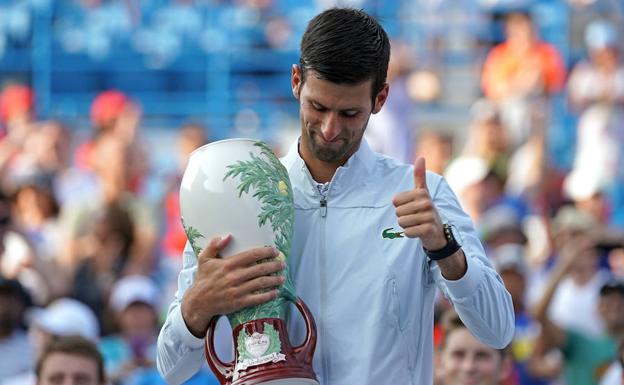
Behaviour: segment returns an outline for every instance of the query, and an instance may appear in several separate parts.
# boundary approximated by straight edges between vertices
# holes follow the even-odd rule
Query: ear
[[[375,105],[374,105],[372,113],[375,114],[379,112],[385,103],[387,99],[389,91],[389,84],[385,83],[381,91],[376,95],[375,100]]]
[[[300,93],[300,89],[302,82],[302,75],[300,67],[296,64],[292,64],[291,82],[291,86],[293,95],[298,101]]]

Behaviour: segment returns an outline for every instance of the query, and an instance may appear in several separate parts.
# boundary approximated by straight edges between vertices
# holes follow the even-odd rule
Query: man
[[[468,384],[491,385],[499,385],[509,378],[512,372],[512,363],[510,355],[507,349],[494,349],[478,341],[469,331],[455,312],[451,310],[443,316],[444,337],[437,359],[437,369],[438,377],[442,385],[459,385]]]
[[[102,357],[93,342],[78,336],[73,336],[69,337],[60,337],[49,344],[40,356],[36,366],[37,385],[68,385],[72,384],[89,385],[103,385],[106,383]]]
[[[313,367],[321,384],[432,384],[432,352],[433,308],[436,286],[454,303],[463,320],[485,342],[498,348],[508,345],[513,333],[513,312],[510,297],[485,255],[469,218],[461,209],[449,187],[439,175],[425,172],[425,159],[419,159],[414,167],[399,165],[389,158],[374,153],[362,137],[370,115],[381,110],[388,94],[386,75],[390,49],[387,35],[381,26],[365,12],[349,9],[329,9],[312,19],[302,39],[300,64],[292,67],[292,91],[300,106],[301,136],[282,161],[289,173],[294,192],[295,208],[294,238],[288,263],[298,294],[312,310],[318,327],[318,338]],[[203,342],[207,324],[212,317],[228,313],[275,298],[283,277],[266,275],[284,269],[281,261],[272,261],[260,264],[255,261],[277,256],[276,250],[269,247],[257,248],[226,259],[215,258],[232,237],[213,238],[197,259],[187,245],[176,299],[171,306],[158,341],[158,368],[169,383],[180,383],[204,363]],[[300,317],[290,317],[289,332],[292,341],[300,341],[306,330]]]
[[[534,109],[543,102],[540,97],[548,97],[561,89],[565,81],[565,67],[560,54],[554,46],[541,40],[538,35],[532,17],[528,12],[514,11],[505,16],[505,41],[497,45],[489,52],[483,66],[481,84],[486,98],[497,105],[501,114],[501,121],[508,131],[509,143],[513,149],[525,142],[532,130],[532,116],[538,112]]]
[[[600,290],[597,311],[607,333],[596,335],[570,327],[563,328],[555,324],[547,314],[554,295],[563,278],[570,273],[587,254],[595,253],[595,245],[593,240],[586,236],[574,238],[574,243],[569,244],[567,248],[562,250],[542,297],[535,309],[535,318],[541,323],[541,332],[534,353],[534,360],[541,360],[543,355],[551,349],[556,348],[560,349],[563,354],[565,380],[568,385],[593,385],[597,384],[617,355],[617,341],[624,340],[624,314],[621,310],[624,306],[624,283],[617,281],[607,281]],[[586,309],[577,305],[576,309]]]

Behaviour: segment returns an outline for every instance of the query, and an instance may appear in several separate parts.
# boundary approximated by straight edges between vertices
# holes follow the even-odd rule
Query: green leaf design
[[[272,324],[264,323],[264,332],[269,338],[269,346],[267,350],[266,354],[276,353],[277,352],[281,352],[281,341],[279,335],[277,331]]]
[[[181,218],[182,224],[190,244],[197,258],[202,250],[198,243],[198,238],[205,238],[199,231],[191,226],[186,225],[183,218]]]
[[[245,343],[246,339],[250,337],[246,332],[244,326],[240,331],[238,335],[237,342],[238,360],[241,361],[252,358],[248,351],[247,351]]]
[[[237,187],[239,197],[250,192],[253,188],[253,197],[257,198],[261,205],[261,211],[258,217],[258,226],[270,224],[275,235],[274,242],[276,247],[286,260],[290,254],[294,214],[293,192],[287,171],[276,156],[272,152],[266,143],[259,141],[253,144],[261,149],[259,155],[250,152],[251,160],[237,162],[229,166],[223,180],[238,177],[240,181]],[[280,291],[280,296],[276,299],[267,303],[240,311],[230,315],[230,322],[234,328],[241,323],[260,318],[280,318],[284,319],[286,310],[285,299],[294,301],[296,297],[293,284],[287,269],[281,273],[287,278]]]

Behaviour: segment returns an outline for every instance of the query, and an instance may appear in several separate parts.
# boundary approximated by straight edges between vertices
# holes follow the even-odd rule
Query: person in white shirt
[[[300,63],[292,67],[291,81],[292,91],[300,106],[301,136],[282,161],[289,174],[294,194],[295,215],[294,234],[288,265],[297,293],[313,312],[318,328],[318,338],[313,366],[320,384],[329,384],[433,384],[433,305],[437,287],[450,300],[466,325],[481,341],[496,348],[504,348],[513,337],[514,319],[511,298],[485,254],[471,221],[442,177],[426,170],[425,160],[419,157],[414,166],[398,163],[371,150],[363,136],[370,115],[381,111],[389,91],[386,76],[390,50],[388,36],[379,23],[365,12],[351,9],[334,8],[322,12],[311,20],[302,38]],[[269,275],[285,268],[281,261],[255,262],[278,255],[273,247],[259,247],[222,260],[217,256],[236,234],[212,239],[197,257],[187,244],[178,281],[179,287],[158,340],[158,368],[169,384],[181,383],[199,369],[205,360],[203,345],[208,323],[213,317],[229,313],[276,298],[283,277]],[[300,341],[305,332],[303,320],[289,316],[288,331],[292,341]]]

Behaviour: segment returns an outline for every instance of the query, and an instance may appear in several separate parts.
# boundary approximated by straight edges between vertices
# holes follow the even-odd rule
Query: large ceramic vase
[[[182,180],[180,191],[180,204],[183,226],[194,252],[197,256],[213,237],[232,233],[233,239],[221,253],[221,257],[225,258],[249,249],[262,246],[275,246],[279,251],[279,258],[287,261],[290,251],[294,218],[293,194],[287,172],[277,158],[264,142],[246,139],[229,139],[208,144],[192,152]],[[305,304],[296,295],[287,269],[280,273],[285,275],[286,283],[281,287],[278,298],[262,305],[243,309],[227,316],[232,327],[235,350],[235,360],[229,363],[223,362],[216,355],[214,345],[214,334],[217,318],[212,319],[209,324],[206,341],[206,356],[209,365],[222,384],[241,385],[271,384],[290,385],[318,384],[312,368],[312,359],[316,343],[316,328],[313,318]],[[289,300],[294,303],[302,314],[307,327],[307,336],[300,346],[291,346],[286,329],[285,316]]]

